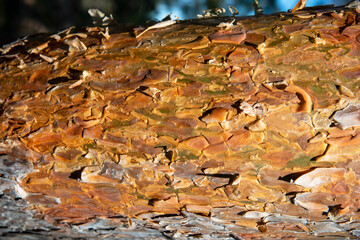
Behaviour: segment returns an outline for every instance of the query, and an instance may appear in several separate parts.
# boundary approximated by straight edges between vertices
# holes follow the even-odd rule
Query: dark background
[[[253,14],[252,4],[254,0],[167,0],[0,0],[0,46],[6,43],[12,42],[18,38],[31,34],[46,32],[56,32],[70,26],[83,26],[92,25],[92,21],[87,12],[88,8],[97,8],[109,15],[111,12],[116,21],[120,23],[133,23],[140,24],[144,23],[148,20],[159,20],[171,12],[182,19],[189,18],[196,18],[197,14],[201,14],[203,10],[219,7],[223,7],[227,9],[229,4],[235,7],[240,11],[240,15],[248,15]],[[298,0],[258,0],[264,8],[265,13],[273,13],[279,11],[285,11],[295,6]],[[308,0],[307,6],[321,5],[328,4],[342,5],[346,4],[349,0]]]

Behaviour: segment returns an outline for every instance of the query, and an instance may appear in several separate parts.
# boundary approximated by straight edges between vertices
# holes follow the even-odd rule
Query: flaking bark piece
[[[309,112],[311,111],[313,103],[312,102],[310,95],[303,89],[297,86],[289,86],[285,88],[286,91],[291,92],[296,94],[300,101],[299,105],[296,109],[297,112],[303,112],[301,111]]]
[[[234,111],[235,109],[217,108],[215,108],[205,111],[202,117],[200,117],[200,120],[206,123],[220,122],[225,122],[232,118],[233,114],[234,116]]]
[[[63,42],[66,43],[68,46],[69,44],[69,50],[70,52],[81,51],[85,51],[87,48],[83,42],[81,41],[80,41],[77,37],[71,40],[67,39]]]
[[[360,126],[360,105],[358,104],[351,104],[342,110],[336,111],[332,119],[335,121],[336,121],[338,127],[342,129],[347,129],[347,128]]]
[[[314,188],[319,187],[324,184],[333,184],[343,179],[345,171],[345,169],[341,168],[317,168],[312,171],[301,176],[294,181],[294,184],[309,188]]]
[[[307,0],[299,0],[299,1],[292,10],[291,12],[294,13],[296,11],[303,9],[306,5]]]
[[[165,20],[167,21],[160,22],[153,25],[145,29],[143,32],[136,36],[137,39],[139,37],[148,31],[152,29],[164,28],[172,25],[176,24],[176,20]]]

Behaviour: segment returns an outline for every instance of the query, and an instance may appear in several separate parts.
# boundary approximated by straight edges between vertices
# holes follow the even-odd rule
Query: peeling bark
[[[225,17],[178,21],[141,29],[133,26],[91,27],[80,29],[71,28],[56,34],[29,37],[3,47],[0,57],[0,128],[1,232],[3,236],[33,235],[50,237],[168,238],[244,239],[259,238],[309,238],[323,236],[329,238],[355,238],[359,236],[359,139],[359,59],[360,53],[358,9],[322,8],[317,7],[286,13],[243,18]]]

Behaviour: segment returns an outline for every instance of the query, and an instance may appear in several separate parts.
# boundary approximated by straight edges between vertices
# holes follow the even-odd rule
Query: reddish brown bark
[[[16,186],[17,194],[50,223],[62,227],[69,225],[76,229],[85,229],[92,224],[112,226],[121,223],[122,227],[114,227],[113,235],[130,232],[127,227],[142,228],[145,235],[149,228],[156,228],[165,235],[175,237],[188,236],[249,239],[253,237],[266,238],[326,236],[354,237],[359,235],[359,170],[358,166],[360,114],[358,77],[359,73],[359,39],[358,12],[354,9],[317,9],[300,10],[294,14],[283,13],[245,18],[216,18],[180,21],[166,27],[152,29],[137,38],[143,29],[117,26],[111,27],[109,32],[102,28],[70,29],[51,36],[21,40],[4,48],[1,56],[0,123],[0,151],[12,165],[25,160],[25,175],[3,174],[16,177],[8,183],[9,188]],[[191,223],[199,228],[192,230]]]

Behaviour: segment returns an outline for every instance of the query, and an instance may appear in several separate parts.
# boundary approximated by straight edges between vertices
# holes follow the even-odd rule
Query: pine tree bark
[[[116,25],[79,29],[71,28],[56,34],[29,37],[3,47],[0,59],[0,107],[1,201],[3,225],[0,230],[4,236],[17,236],[22,233],[56,237],[164,238],[197,237],[204,238],[235,239],[297,237],[302,238],[325,236],[331,238],[359,236],[360,214],[359,176],[360,108],[358,79],[360,75],[359,13],[357,9],[317,7],[294,12],[252,17],[218,17],[161,23],[141,34],[146,28]]]

